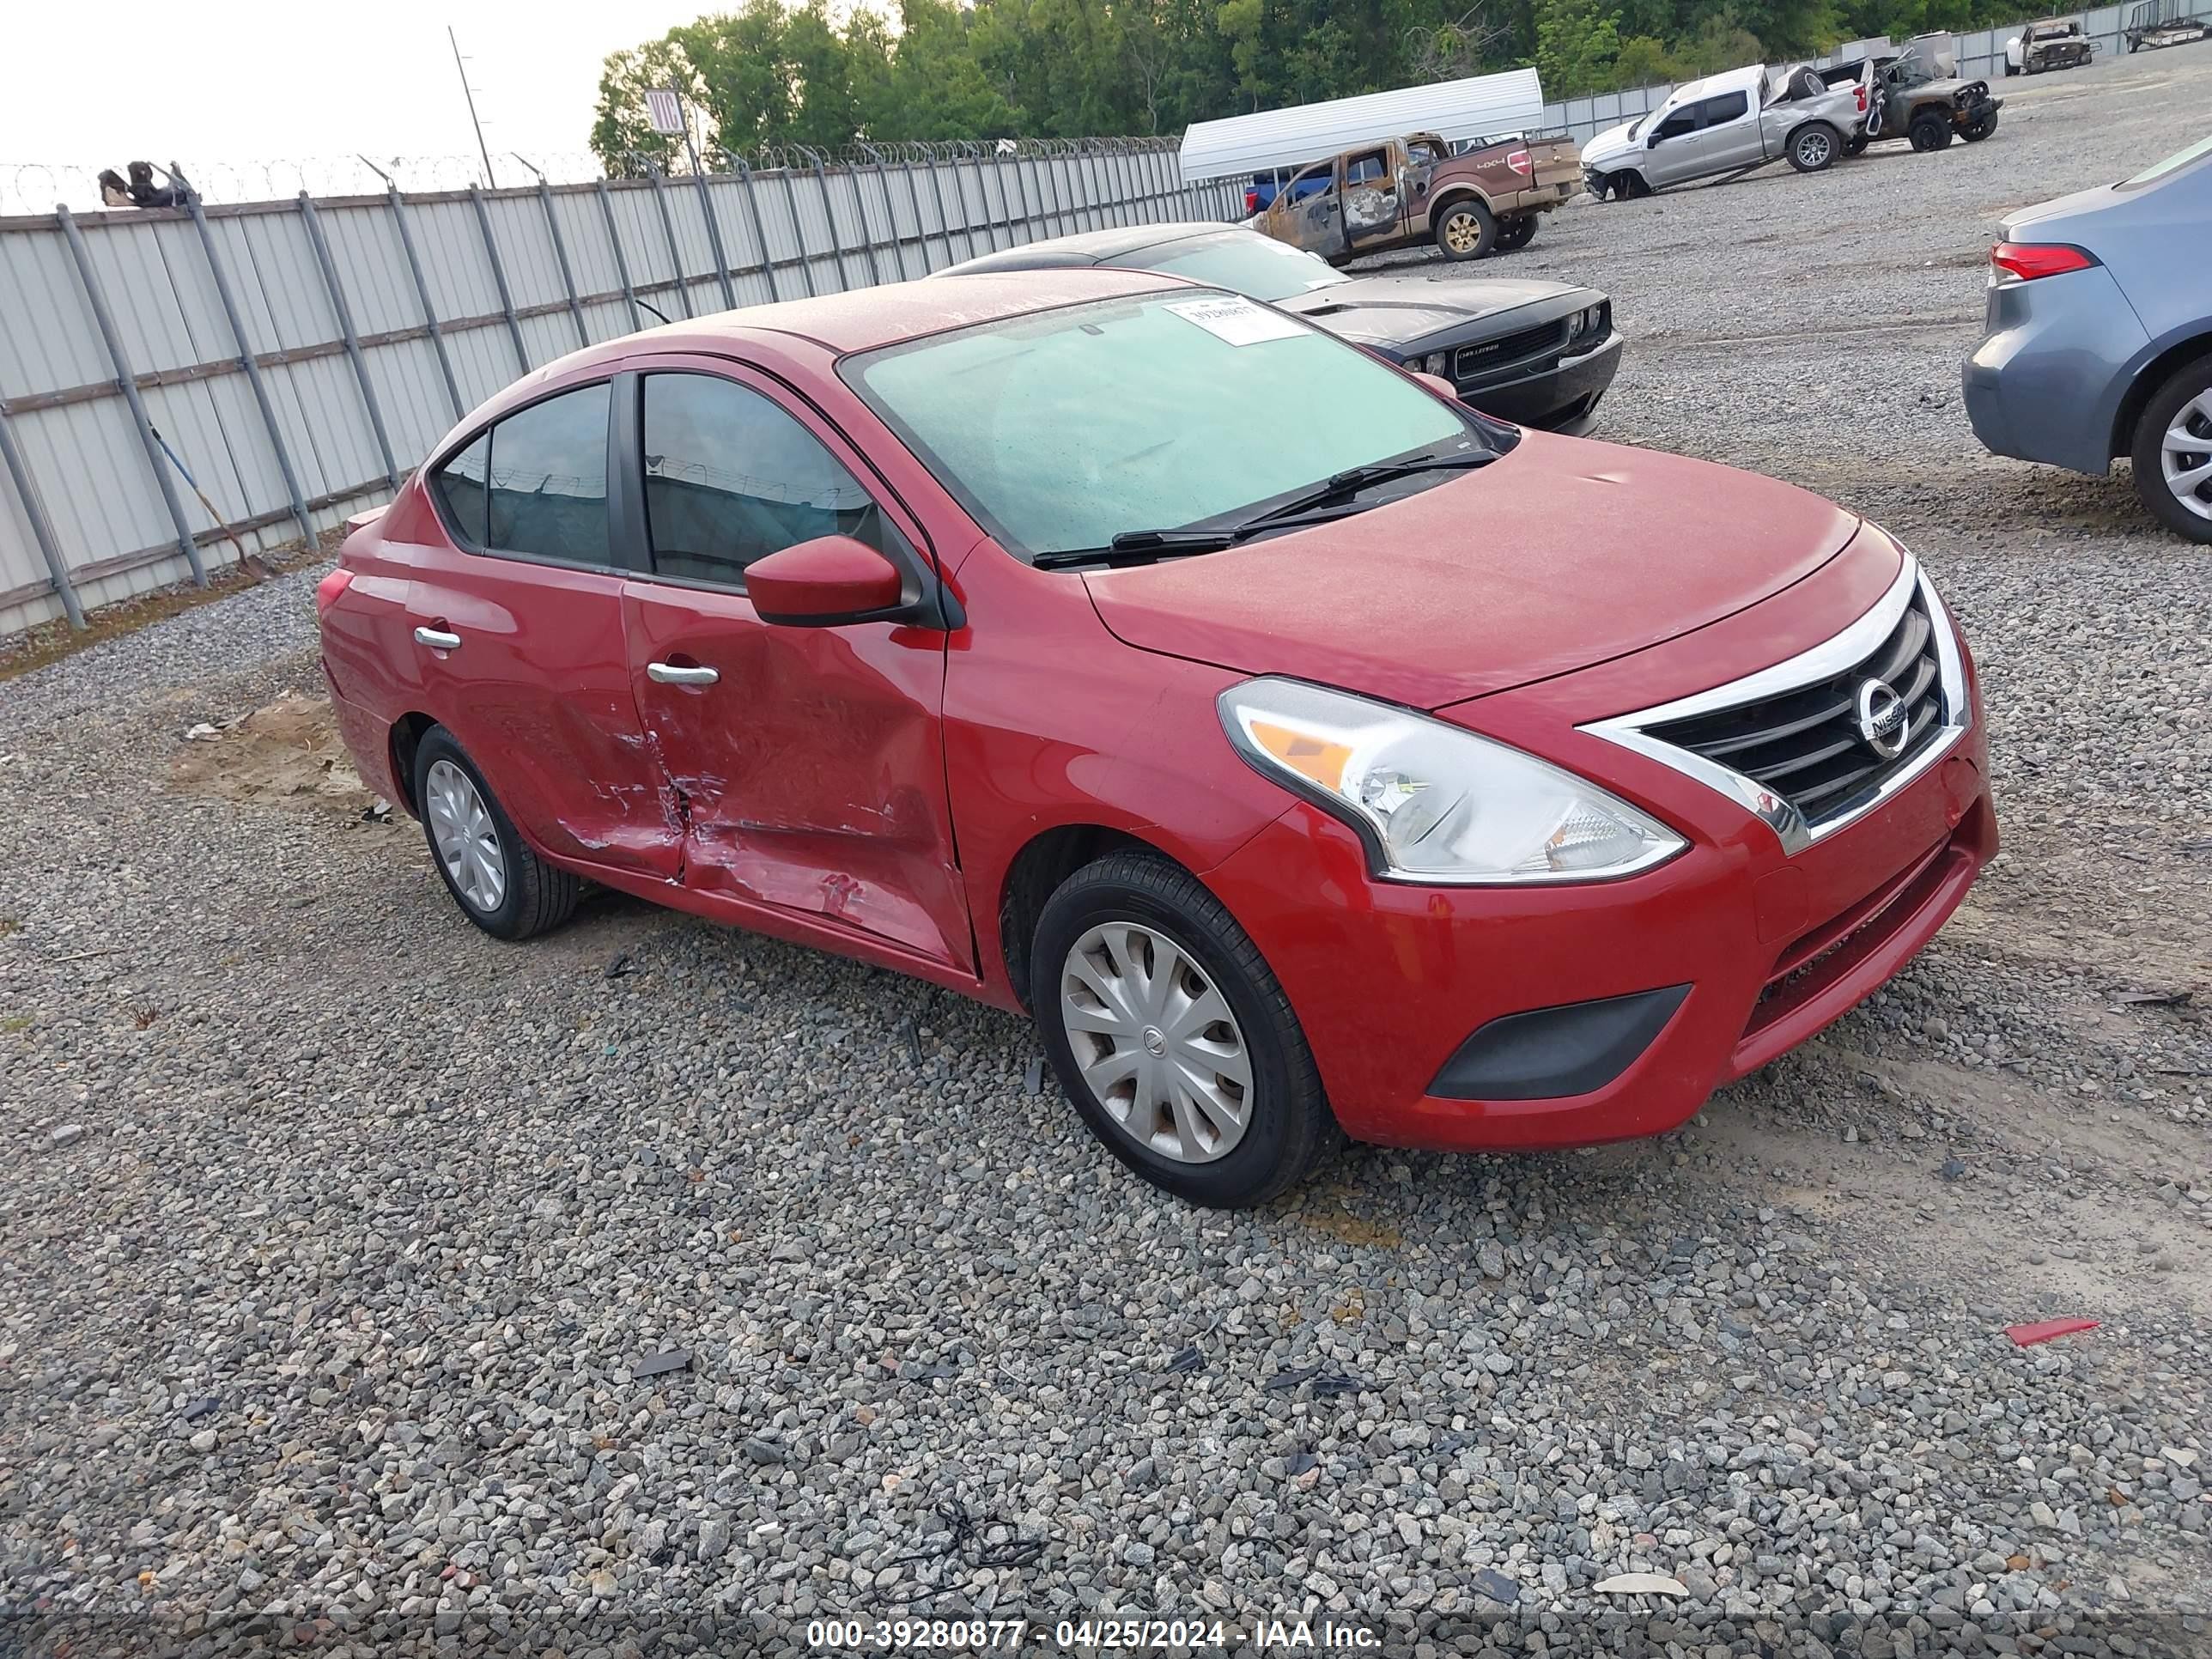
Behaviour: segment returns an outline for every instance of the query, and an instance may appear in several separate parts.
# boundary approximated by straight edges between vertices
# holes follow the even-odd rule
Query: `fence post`
[[[736,309],[735,295],[727,259],[703,168],[697,165],[696,155],[694,176],[711,249],[716,263],[716,271],[726,309]]]
[[[580,347],[588,347],[591,342],[564,239],[559,225],[550,185],[542,172],[538,176],[538,191],[541,204],[556,252],[570,312],[579,335]]]
[[[315,546],[316,534],[272,404],[198,193],[173,162],[168,169],[173,184],[184,193],[185,204],[198,234],[208,266],[238,351],[237,362],[247,377],[306,547],[311,550]]]
[[[661,218],[671,259],[674,285],[688,320],[694,316],[671,212],[666,201],[665,179],[657,164],[648,161],[646,165]]]
[[[763,271],[769,286],[771,301],[780,301],[781,296],[775,273],[774,254],[766,237],[764,222],[757,198],[757,186],[748,162],[742,157],[734,157],[760,253]]]
[[[208,575],[137,386],[134,372],[122,345],[81,232],[66,205],[57,204],[57,220],[70,245],[81,282],[117,377],[117,384],[125,398],[176,533],[179,546],[197,586],[206,586]]]
[[[1057,152],[1048,149],[1044,160],[1044,189],[1048,203],[1048,227],[1054,236],[1064,234],[1067,218],[1061,201],[1058,179]]]
[[[484,198],[480,186],[472,181],[467,191],[478,220],[482,237],[519,365],[518,374],[526,374],[532,367],[496,244]]]
[[[933,195],[939,215],[939,233],[948,265],[955,263],[951,237],[951,227],[943,193],[941,175],[935,154],[925,151],[928,155],[927,165],[932,180]],[[972,254],[972,239],[969,240],[969,252]],[[963,201],[963,223],[965,218]]]
[[[881,285],[883,280],[867,213],[859,167],[848,164],[845,173],[852,185],[860,222],[862,248],[866,254],[872,287]]]
[[[390,185],[389,199],[395,222],[423,312],[425,322],[447,385],[457,419],[466,412],[444,337],[412,235],[404,201],[395,182]]]
[[[805,147],[798,147],[809,157],[821,196],[823,208],[831,244],[840,292],[846,291],[845,249],[838,226],[822,159],[818,153]]]
[[[790,217],[802,280],[808,297],[817,294],[799,206],[793,170],[787,165],[778,168],[781,175],[788,214]]]
[[[27,466],[10,429],[9,411],[4,400],[0,400],[0,456],[8,469],[71,629],[82,631],[87,626],[84,615]]]
[[[300,209],[335,313],[374,437],[385,463],[388,480],[395,491],[399,487],[400,476],[380,409],[345,295],[310,195],[303,190],[299,196]]]
[[[634,331],[642,329],[644,325],[617,224],[612,210],[611,194],[603,178],[596,181],[596,193],[600,204],[622,289]]]

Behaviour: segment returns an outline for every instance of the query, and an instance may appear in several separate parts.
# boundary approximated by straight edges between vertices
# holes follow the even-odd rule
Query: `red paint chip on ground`
[[[2024,1347],[2066,1335],[2098,1328],[2100,1321],[2084,1318],[2068,1318],[2045,1322],[2017,1324],[2006,1328],[2006,1334],[2017,1345]]]

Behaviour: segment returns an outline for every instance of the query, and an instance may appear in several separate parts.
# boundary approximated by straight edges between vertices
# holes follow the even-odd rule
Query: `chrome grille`
[[[1476,379],[1530,356],[1559,349],[1565,342],[1567,319],[1560,319],[1458,348],[1454,359],[1454,376],[1460,380]]]
[[[1895,625],[1872,652],[1835,674],[1773,696],[1644,728],[1650,736],[1712,761],[1784,797],[1813,829],[1851,811],[1863,797],[1915,763],[1944,731],[1944,696],[1935,625],[1923,593],[1916,589]],[[1887,685],[1903,700],[1905,743],[1895,756],[1881,755],[1860,730],[1860,691],[1870,680]]]

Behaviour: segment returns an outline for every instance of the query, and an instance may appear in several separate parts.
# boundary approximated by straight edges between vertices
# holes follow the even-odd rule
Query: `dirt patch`
[[[220,727],[194,727],[199,735],[187,738],[172,763],[170,787],[181,792],[240,802],[289,802],[358,816],[371,805],[375,797],[365,787],[346,751],[328,699],[287,693],[276,702]]]

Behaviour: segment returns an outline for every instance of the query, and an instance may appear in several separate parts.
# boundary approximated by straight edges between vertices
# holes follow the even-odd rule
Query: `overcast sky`
[[[715,8],[713,0],[375,0],[360,6],[310,0],[156,6],[137,0],[68,6],[53,0],[14,0],[0,28],[0,163],[121,165],[132,157],[208,165],[283,157],[472,155],[477,149],[445,31],[450,22],[459,38],[496,169],[508,149],[532,157],[586,151],[603,58]]]

